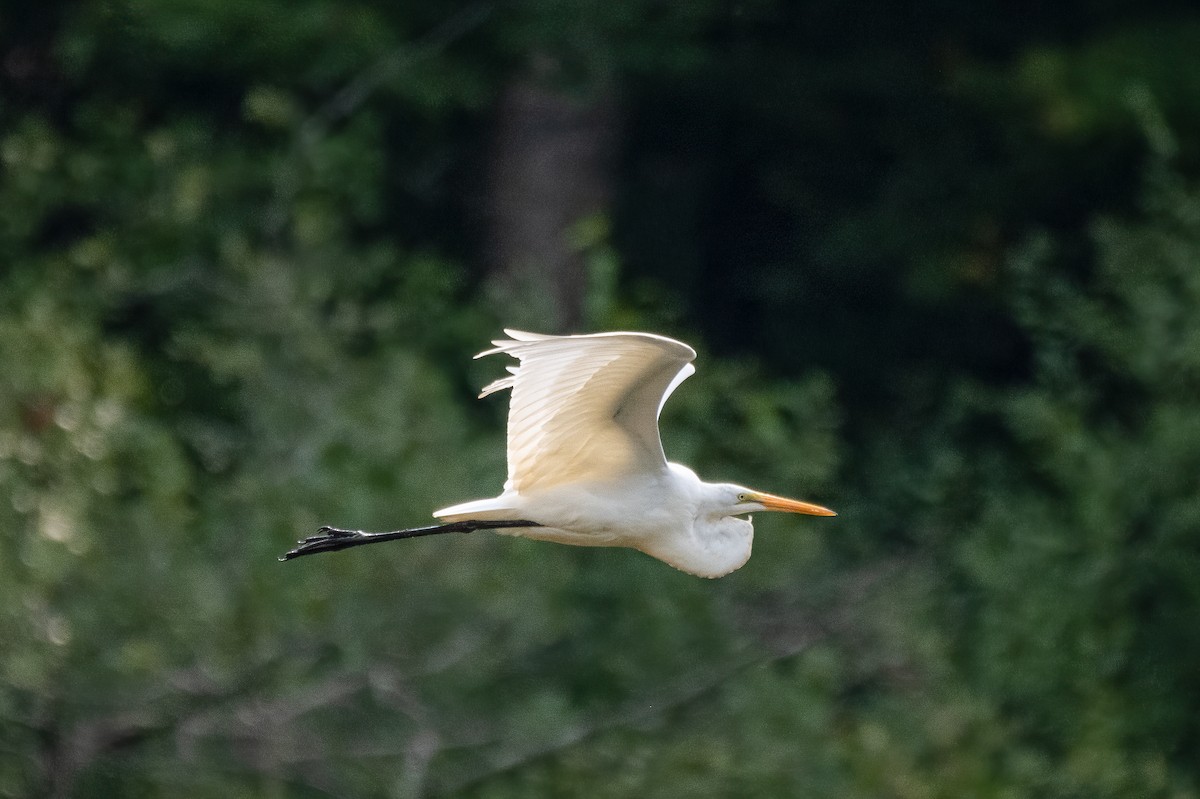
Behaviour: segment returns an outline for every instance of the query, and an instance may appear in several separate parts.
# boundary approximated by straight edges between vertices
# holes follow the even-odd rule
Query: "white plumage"
[[[519,365],[485,388],[480,397],[505,389],[512,389],[508,422],[508,476],[501,496],[459,504],[434,512],[445,522],[521,520],[539,524],[499,532],[562,543],[593,546],[626,546],[636,548],[687,572],[706,577],[719,577],[743,565],[750,555],[753,533],[750,521],[737,517],[761,510],[778,510],[817,515],[835,515],[826,508],[729,484],[704,484],[689,468],[666,462],[658,430],[658,416],[669,394],[694,371],[695,350],[680,342],[653,334],[620,332],[570,336],[551,336],[505,330],[510,338],[494,341],[494,347],[475,357],[501,353],[517,358]]]

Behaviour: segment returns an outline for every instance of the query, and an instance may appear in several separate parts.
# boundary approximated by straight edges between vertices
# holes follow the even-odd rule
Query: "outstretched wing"
[[[658,416],[664,402],[677,385],[694,372],[695,351],[687,345],[665,337],[640,333],[606,333],[571,336],[550,336],[505,330],[510,339],[494,341],[495,347],[475,357],[505,352],[518,360],[521,365],[507,368],[511,374],[485,387],[480,397],[508,388],[512,389],[508,421],[508,478],[504,489],[519,492],[587,479],[603,480],[640,472],[657,472],[667,468],[658,429]]]

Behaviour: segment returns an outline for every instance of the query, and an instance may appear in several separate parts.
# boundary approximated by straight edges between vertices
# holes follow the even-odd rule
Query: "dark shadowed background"
[[[1192,2],[948,3],[624,0],[461,4],[434,0],[53,0],[0,5],[0,797],[719,797],[1200,797],[1200,13]],[[279,564],[274,558],[321,523],[376,530],[426,523],[433,508],[497,492],[503,479],[504,398],[473,399],[503,364],[469,359],[505,325],[559,333],[633,328],[677,336],[700,349],[699,373],[675,395],[662,420],[667,454],[702,473],[834,506],[837,520],[761,516],[751,562],[718,582],[689,577],[632,550],[579,549],[482,534],[410,541]]]

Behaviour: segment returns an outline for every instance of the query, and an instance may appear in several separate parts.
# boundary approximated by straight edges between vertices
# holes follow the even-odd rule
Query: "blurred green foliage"
[[[459,3],[98,1],[9,5],[0,16],[0,673],[0,796],[479,796],[1195,797],[1200,794],[1200,313],[1199,69],[1192,54],[1200,18],[1183,2],[903,7],[878,1],[846,6],[777,3]],[[612,208],[568,232],[587,262],[588,324],[674,333],[699,346],[701,367],[663,412],[667,454],[704,474],[822,501],[843,512],[829,524],[760,517],[754,559],[718,582],[690,578],[631,550],[584,550],[481,534],[278,564],[274,557],[322,522],[382,530],[425,523],[432,508],[495,491],[503,478],[503,401],[471,398],[500,365],[470,360],[512,312],[489,304],[480,205],[496,99],[510,81],[531,76],[576,97],[614,92],[625,118]]]

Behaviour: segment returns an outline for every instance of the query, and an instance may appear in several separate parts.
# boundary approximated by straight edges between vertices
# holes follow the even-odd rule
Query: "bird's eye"
[[[740,493],[737,497],[738,502],[745,502],[747,499],[747,495],[744,493]]]

